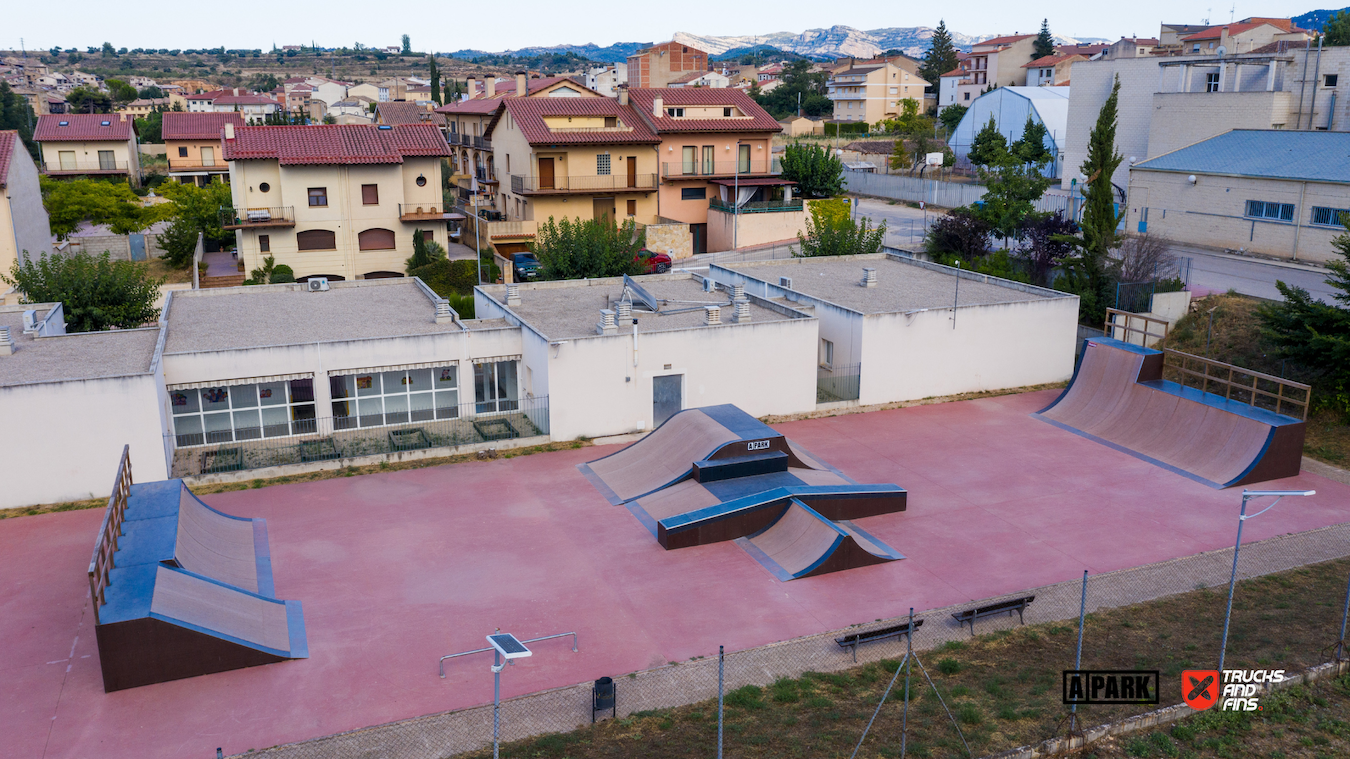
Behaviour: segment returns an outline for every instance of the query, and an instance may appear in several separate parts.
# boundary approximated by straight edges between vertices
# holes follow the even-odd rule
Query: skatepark
[[[1231,547],[1240,490],[1213,487],[1231,474],[1172,457],[1148,441],[1134,444],[1065,404],[1095,383],[1083,367],[1069,392],[1046,391],[786,423],[751,432],[685,412],[699,432],[662,466],[617,467],[623,446],[596,447],[195,497],[181,489],[160,494],[178,509],[175,530],[161,529],[165,548],[183,571],[217,578],[242,593],[303,603],[303,639],[288,627],[286,655],[271,663],[106,692],[87,569],[102,510],[67,512],[0,521],[0,633],[4,638],[0,726],[8,737],[6,754],[18,757],[149,757],[229,755],[492,701],[489,676],[437,678],[438,657],[480,645],[495,627],[531,637],[575,629],[581,639],[577,654],[562,647],[512,668],[502,696],[508,697],[715,654],[719,645],[737,650],[902,614],[982,599],[1095,574]],[[1305,472],[1265,482],[1271,488],[1315,489],[1318,494],[1248,524],[1244,542],[1350,522],[1350,487]],[[663,546],[700,509],[723,508],[742,498],[754,498],[764,521],[737,535]],[[859,486],[886,492],[890,508],[834,514],[808,488],[828,488],[840,496]],[[768,457],[746,460],[763,450],[734,450],[718,460],[720,446],[772,437]],[[200,550],[203,537],[235,548],[225,558]],[[1135,364],[1120,362],[1111,375],[1146,381]],[[1247,447],[1241,474],[1270,447]],[[836,571],[816,573],[835,556],[854,559]],[[1053,407],[1065,412],[1055,425],[1043,419]],[[753,480],[747,494],[725,484]],[[697,461],[708,475],[692,476]]]

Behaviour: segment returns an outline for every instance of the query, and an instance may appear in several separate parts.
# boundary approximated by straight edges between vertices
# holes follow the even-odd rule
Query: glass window
[[[1293,221],[1295,208],[1294,204],[1289,204],[1249,200],[1246,204],[1246,217],[1288,222]]]
[[[1313,207],[1311,223],[1315,225],[1341,227],[1350,221],[1350,209],[1340,209],[1325,207]]]
[[[751,145],[739,145],[737,173],[748,173],[751,169]]]
[[[176,442],[179,447],[312,433],[316,431],[313,386],[311,378],[295,380],[197,389],[174,390],[169,392]]]
[[[329,378],[335,429],[378,426],[458,417],[458,398],[457,367],[446,366],[423,369],[405,370],[336,376]]]
[[[706,187],[697,187],[693,188],[681,188],[681,200],[702,200],[706,199]]]
[[[326,207],[328,203],[327,199],[326,188],[308,188],[308,204],[312,207]]]
[[[503,361],[474,365],[475,400],[477,413],[489,413],[516,410],[518,406],[517,369],[517,361]]]
[[[611,174],[611,155],[607,153],[597,154],[597,175],[605,176]]]
[[[697,148],[692,146],[686,146],[682,148],[682,173],[687,175],[696,173],[697,161]]]

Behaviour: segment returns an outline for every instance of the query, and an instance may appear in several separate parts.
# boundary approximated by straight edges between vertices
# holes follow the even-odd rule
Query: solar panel
[[[532,656],[532,652],[528,649],[513,635],[505,633],[497,633],[487,636],[488,642],[507,660]]]
[[[626,273],[623,277],[623,285],[629,290],[636,301],[640,302],[650,311],[654,313],[659,311],[658,302],[647,291],[632,280]]]

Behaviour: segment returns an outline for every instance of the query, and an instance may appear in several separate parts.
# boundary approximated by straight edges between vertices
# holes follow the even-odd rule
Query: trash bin
[[[596,712],[610,710],[612,718],[617,715],[616,702],[616,694],[614,681],[609,677],[603,677],[594,681],[593,690],[593,705],[592,720],[594,724]]]

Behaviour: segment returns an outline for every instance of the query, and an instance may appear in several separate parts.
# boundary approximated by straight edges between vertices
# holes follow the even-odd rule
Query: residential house
[[[335,103],[329,104],[325,115],[333,118],[342,123],[373,123],[373,118],[371,107],[375,102],[363,96],[357,95],[348,97]]]
[[[1064,166],[1064,150],[1071,91],[1070,86],[1008,86],[987,92],[973,100],[952,134],[949,144],[959,161],[967,159],[975,136],[993,117],[997,130],[1010,144],[1022,137],[1028,117],[1046,127],[1044,145],[1052,159],[1041,171],[1045,177],[1059,177]]]
[[[213,103],[213,111],[218,113],[223,112],[236,112],[242,115],[246,123],[253,125],[262,125],[267,117],[280,111],[283,106],[277,99],[264,95],[249,93],[241,94],[227,94],[216,98]]]
[[[136,99],[117,109],[116,112],[132,118],[145,118],[154,111],[167,111],[171,106],[171,100],[167,98],[148,98]]]
[[[1211,26],[1181,37],[1179,47],[1174,54],[1185,55],[1233,55],[1252,52],[1257,48],[1272,42],[1301,43],[1313,38],[1313,33],[1293,25],[1290,19],[1252,17],[1235,23]]]
[[[37,257],[50,251],[51,237],[48,215],[43,205],[38,170],[17,131],[0,131],[0,271],[7,275],[13,264],[22,256]],[[0,303],[17,302],[17,296],[10,285],[0,282]]]
[[[833,119],[840,121],[859,121],[873,124],[899,115],[902,111],[901,101],[914,100],[922,110],[925,90],[930,84],[918,76],[917,71],[886,61],[881,63],[861,63],[832,75],[828,81],[827,95],[834,102]]]
[[[1103,43],[1074,43],[1076,44],[1057,45],[1055,48],[1055,53],[1061,55],[1081,55],[1088,59],[1094,59],[1106,51],[1111,46]]]
[[[65,114],[40,116],[34,134],[34,140],[40,144],[42,159],[42,172],[53,177],[73,177],[89,175],[126,176],[133,185],[140,186],[139,150],[131,118],[115,114]]]
[[[1181,243],[1248,252],[1322,264],[1334,258],[1333,239],[1345,233],[1345,223],[1350,220],[1350,133],[1339,131],[1254,130],[1236,129],[1135,164],[1129,171],[1127,231],[1158,235]]]
[[[725,88],[729,86],[729,77],[715,71],[704,71],[702,72],[690,72],[670,82],[667,87],[674,88],[690,87],[713,88]],[[778,79],[766,80],[766,85],[778,83]]]
[[[451,155],[440,130],[429,124],[389,126],[335,125],[241,127],[225,124],[224,153],[230,167],[233,207],[224,220],[223,228],[235,230],[239,255],[247,270],[260,267],[267,256],[292,267],[297,278],[359,279],[402,276],[405,261],[412,253],[412,233],[421,230],[425,239],[448,244],[441,186],[441,158]]]
[[[689,224],[693,254],[793,239],[805,221],[801,201],[791,202],[791,182],[781,179],[780,168],[772,156],[772,138],[783,128],[747,94],[734,88],[630,89],[630,106],[661,139],[657,149],[659,160],[658,212],[663,220]],[[746,211],[737,228],[736,210]]]
[[[809,135],[824,135],[824,123],[819,120],[801,116],[795,116],[779,121],[783,135],[790,137]]]
[[[427,123],[433,124],[444,132],[446,125],[446,118],[444,114],[436,111],[434,101],[428,105],[412,102],[399,101],[376,104],[376,123],[393,125]]]
[[[607,97],[616,97],[616,87],[627,84],[627,65],[616,66],[593,67],[587,70],[584,76],[584,85],[589,89],[597,92]]]
[[[1072,63],[1088,59],[1082,55],[1078,54],[1063,55],[1055,54],[1042,57],[1022,65],[1026,71],[1025,86],[1058,86],[1066,84],[1070,81],[1070,70]]]
[[[230,167],[223,157],[223,135],[226,123],[240,128],[246,124],[240,113],[203,113],[165,112],[162,117],[162,130],[169,166],[169,176],[182,183],[195,183],[204,187],[217,177],[228,181]]]
[[[1160,23],[1159,43],[1156,48],[1157,54],[1170,55],[1180,54],[1183,48],[1182,43],[1183,38],[1195,33],[1202,32],[1210,27],[1206,24],[1176,24]]]
[[[674,80],[690,72],[700,72],[709,70],[708,53],[675,41],[671,41],[640,50],[627,57],[627,83],[630,88],[665,88]]]
[[[939,103],[941,107],[956,104],[966,105],[985,91],[994,87],[1025,85],[1026,79],[1024,64],[1034,59],[1034,41],[1037,35],[1014,35],[993,38],[974,44],[957,69],[942,75],[940,84]]]
[[[77,70],[70,73],[70,78],[74,86],[82,86],[93,87],[99,89],[104,89],[104,81],[103,77],[93,74]]]
[[[1106,59],[1133,58],[1152,55],[1154,50],[1159,46],[1159,40],[1155,38],[1121,37],[1121,39],[1111,45],[1101,52],[1100,57]]]
[[[213,90],[215,86],[205,80],[197,79],[184,79],[180,80],[173,80],[171,83],[181,88],[185,95],[206,92]]]

